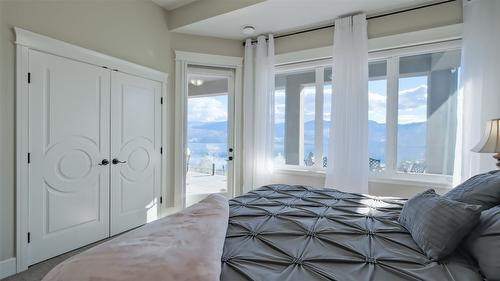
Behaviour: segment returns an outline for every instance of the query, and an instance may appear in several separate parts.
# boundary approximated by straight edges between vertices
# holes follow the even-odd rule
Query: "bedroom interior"
[[[0,0],[0,280],[18,281],[153,280],[447,280],[500,280],[500,49],[500,0],[125,0]]]

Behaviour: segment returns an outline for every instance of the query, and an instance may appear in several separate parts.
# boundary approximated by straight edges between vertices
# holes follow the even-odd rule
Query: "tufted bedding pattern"
[[[222,260],[222,268],[221,281],[252,280],[256,281],[267,280],[293,281],[320,280],[386,281],[409,280],[470,281],[483,280],[472,260],[457,252],[444,260],[437,262],[429,260],[416,244],[408,232],[397,221],[400,211],[406,200],[397,198],[378,197],[341,192],[333,189],[315,189],[303,186],[269,185],[230,200],[229,226],[227,231]]]

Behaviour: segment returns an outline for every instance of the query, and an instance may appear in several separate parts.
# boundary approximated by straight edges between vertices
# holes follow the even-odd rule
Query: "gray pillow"
[[[418,194],[407,201],[403,207],[399,219],[399,223],[407,229],[415,241],[427,256],[433,260],[439,260],[450,254],[470,231],[478,223],[481,211],[481,206],[473,205],[455,201],[439,196],[434,190],[430,189],[422,193]]]
[[[480,218],[480,222],[466,239],[464,245],[467,252],[474,257],[478,264],[481,271],[488,280],[492,281],[496,281],[500,280],[500,206],[497,206],[482,212]]]
[[[485,210],[500,204],[500,170],[496,170],[474,176],[456,187],[443,196],[453,200],[476,205],[481,205],[483,210]]]

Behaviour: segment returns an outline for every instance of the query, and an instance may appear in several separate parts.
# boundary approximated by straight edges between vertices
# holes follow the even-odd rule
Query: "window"
[[[275,166],[280,166],[285,165],[284,150],[285,126],[285,100],[286,102],[285,93],[285,89],[276,87],[275,92],[274,100],[275,104],[274,108],[275,116],[275,122],[274,145],[273,151],[274,163]]]
[[[276,75],[275,84],[275,129],[274,160],[276,164],[304,166],[313,166],[314,162],[315,148],[316,143],[315,139],[316,101],[315,69],[306,69],[308,70],[294,71]]]
[[[303,87],[301,93],[301,101],[302,115],[301,119],[303,123],[303,154],[304,164],[307,166],[312,166],[314,161],[315,131],[315,100],[316,96],[315,85],[309,85]]]
[[[321,166],[322,168],[326,168],[328,164],[328,148],[330,136],[330,129],[332,102],[332,69],[333,68],[329,67],[324,69],[324,80],[323,93],[324,97],[323,100],[323,147],[323,156]]]
[[[425,162],[426,138],[427,132],[426,128],[427,110],[427,88],[428,80],[426,75],[421,76],[405,77],[400,77],[398,82],[399,86],[398,99],[398,119],[397,142],[397,170],[400,172],[425,172]]]
[[[387,133],[387,124],[386,120],[387,110],[387,61],[383,60],[384,61],[369,62],[369,71],[368,94],[369,99],[368,126],[368,135],[369,169],[373,172],[380,172],[385,170],[386,165],[385,160],[385,156]]]
[[[451,175],[453,171],[457,121],[457,98],[459,86],[460,50],[453,50],[449,51],[438,52],[409,56],[403,56],[399,58],[398,98],[397,143],[397,171],[401,173],[421,173]]]
[[[410,55],[401,50],[382,58],[369,62],[369,75],[368,90],[369,94],[368,135],[369,168],[374,176],[410,177],[414,174],[451,175],[453,168],[456,132],[458,80],[460,69],[460,49],[442,51],[424,52],[425,45],[419,53]],[[277,67],[275,99],[276,125],[274,155],[276,165],[288,165],[301,166],[308,169],[322,169],[328,166],[328,147],[330,140],[329,132],[331,119],[332,86],[332,69],[328,66],[329,62],[325,60],[315,63],[303,63],[282,68]]]

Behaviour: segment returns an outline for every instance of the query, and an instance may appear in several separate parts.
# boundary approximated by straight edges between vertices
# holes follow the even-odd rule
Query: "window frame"
[[[369,171],[369,181],[389,183],[405,183],[434,184],[446,186],[451,186],[453,176],[440,174],[422,174],[402,173],[397,171],[397,141],[399,78],[408,76],[409,77],[416,75],[399,75],[399,58],[409,56],[440,52],[457,50],[461,49],[461,40],[452,40],[441,42],[424,44],[378,51],[369,52],[368,57],[368,62],[387,61],[387,76],[372,77],[368,80],[379,80],[383,79],[387,80],[386,127],[385,170],[377,172],[373,171]],[[275,67],[276,75],[281,74],[285,74],[303,71],[316,71],[315,136],[315,156],[321,154],[321,160],[323,156],[323,130],[316,130],[323,127],[324,99],[324,69],[332,66],[332,58],[323,59],[279,65]],[[275,167],[275,171],[280,172],[290,172],[305,175],[305,174],[312,175],[325,174],[326,169],[322,167],[322,161],[315,161],[314,166],[308,167],[304,165],[282,165]]]
[[[323,59],[321,60],[309,61],[275,66],[275,75],[283,75],[303,72],[306,71],[315,71],[315,83],[308,83],[302,85],[309,86],[315,85],[315,123],[314,156],[321,154],[321,160],[324,156],[322,151],[323,139],[322,130],[316,130],[323,127],[323,113],[324,87],[325,83],[324,78],[324,69],[330,67],[331,67],[331,59]],[[326,170],[322,166],[322,161],[315,161],[314,166],[307,166],[303,165],[304,157],[303,151],[299,151],[299,161],[300,165],[282,165],[275,167],[275,170],[291,170],[314,171],[322,171]],[[303,150],[304,144],[304,137],[303,128],[304,124],[303,115],[303,104],[301,100],[301,106],[300,110],[301,114],[300,127],[301,133],[300,150]]]

